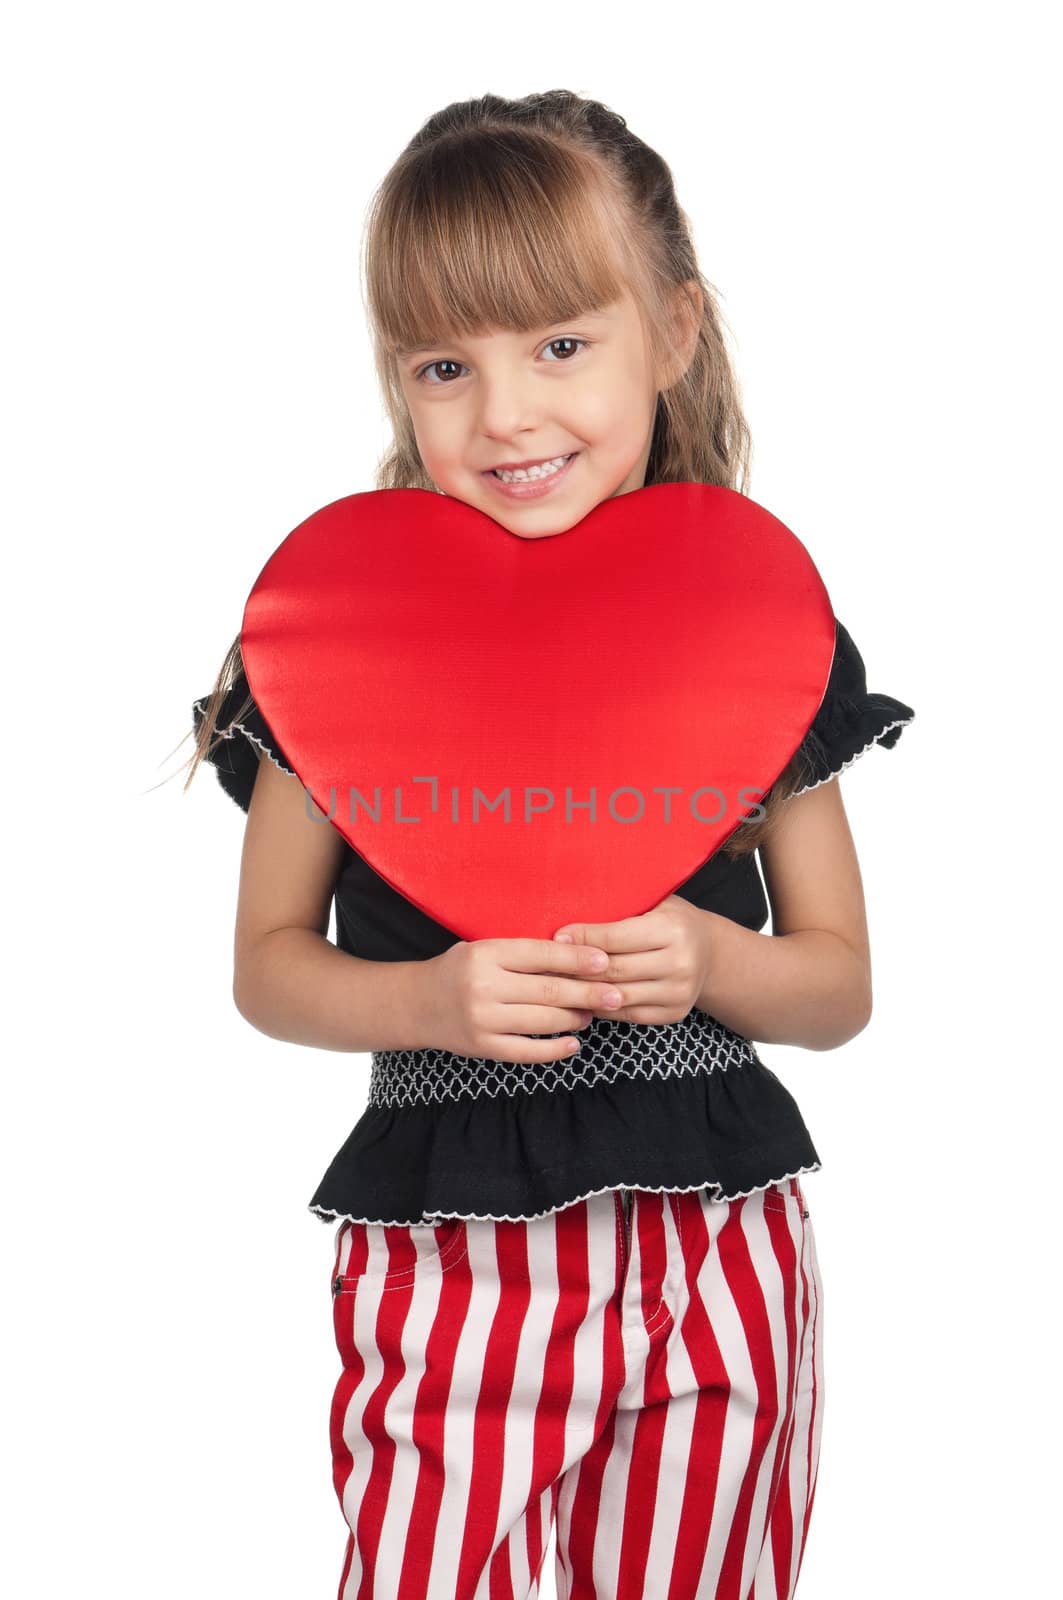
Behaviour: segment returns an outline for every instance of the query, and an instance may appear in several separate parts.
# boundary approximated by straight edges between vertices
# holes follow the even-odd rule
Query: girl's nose
[[[531,438],[541,431],[542,416],[541,407],[536,404],[520,379],[511,377],[506,379],[484,380],[482,388],[479,419],[481,430],[499,444],[517,444],[522,433],[527,432]],[[518,448],[515,455],[519,460],[521,452]]]

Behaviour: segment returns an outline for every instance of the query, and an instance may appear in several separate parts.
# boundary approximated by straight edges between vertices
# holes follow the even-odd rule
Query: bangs
[[[531,331],[613,304],[637,278],[636,264],[618,224],[627,212],[622,197],[604,166],[576,148],[525,129],[476,129],[408,152],[385,183],[374,204],[366,262],[367,291],[374,320],[389,350],[438,345],[453,336],[486,334],[497,329]]]

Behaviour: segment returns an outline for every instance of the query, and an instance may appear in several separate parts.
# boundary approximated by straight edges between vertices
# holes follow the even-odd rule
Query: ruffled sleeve
[[[295,775],[263,715],[251,696],[245,674],[242,669],[221,702],[210,748],[205,758],[213,765],[222,788],[244,811],[248,811],[261,751],[285,773]],[[205,718],[209,694],[193,702],[193,723],[197,733]]]
[[[830,780],[877,743],[887,749],[894,747],[904,727],[916,717],[913,709],[897,699],[867,690],[864,662],[847,629],[836,620],[836,646],[828,684],[820,709],[799,749],[804,769],[793,795],[799,794]]]

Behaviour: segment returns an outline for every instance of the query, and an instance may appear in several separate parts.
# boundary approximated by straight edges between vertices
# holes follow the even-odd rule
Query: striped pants
[[[711,1191],[607,1190],[532,1221],[442,1219],[406,1227],[339,1221],[332,1283],[335,1337],[343,1368],[332,1399],[330,1428],[334,1484],[349,1529],[338,1600],[537,1600],[552,1525],[556,1524],[557,1600],[788,1600],[794,1593],[813,1506],[823,1409],[823,1298],[811,1221],[798,1178],[734,1201],[714,1199]]]

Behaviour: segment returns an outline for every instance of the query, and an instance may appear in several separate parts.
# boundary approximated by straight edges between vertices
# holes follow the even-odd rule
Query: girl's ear
[[[658,388],[665,389],[671,387],[684,375],[693,356],[703,313],[703,295],[699,284],[694,280],[689,280],[677,288],[673,297],[671,322],[670,353]]]

